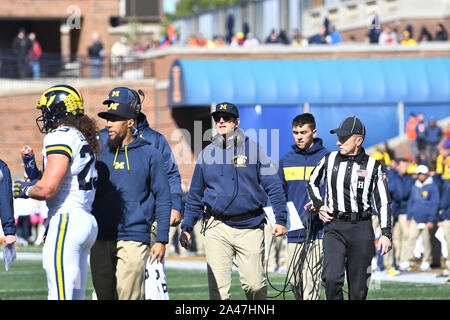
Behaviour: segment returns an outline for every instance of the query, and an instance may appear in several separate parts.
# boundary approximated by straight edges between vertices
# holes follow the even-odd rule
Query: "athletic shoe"
[[[427,271],[431,270],[430,264],[428,262],[424,261],[423,261],[420,266],[419,269],[421,271]]]
[[[394,276],[398,276],[400,273],[399,271],[394,268],[390,268],[387,272],[388,275]]]
[[[411,270],[410,263],[407,261],[402,261],[404,262],[400,262],[399,266],[399,270],[402,271],[409,271]]]

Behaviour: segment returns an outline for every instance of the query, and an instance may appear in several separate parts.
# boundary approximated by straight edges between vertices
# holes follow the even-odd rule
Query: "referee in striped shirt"
[[[343,299],[343,287],[346,271],[348,285],[349,299],[366,299],[371,272],[371,260],[375,255],[374,234],[371,217],[373,212],[372,203],[379,214],[382,235],[379,241],[382,256],[391,249],[391,201],[387,186],[386,175],[383,171],[381,163],[366,154],[362,145],[366,133],[364,124],[355,116],[344,119],[339,128],[329,131],[333,134],[337,134],[339,151],[328,153],[319,162],[311,174],[307,189],[314,208],[318,213],[321,220],[325,222],[323,242],[324,257],[322,278],[325,285],[326,300]],[[321,198],[320,187],[322,180],[326,186],[325,199]]]

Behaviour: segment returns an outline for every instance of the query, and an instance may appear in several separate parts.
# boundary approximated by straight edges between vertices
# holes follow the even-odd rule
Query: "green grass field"
[[[45,271],[42,268],[42,261],[20,260],[16,260],[10,270],[6,271],[2,263],[0,267],[0,300],[45,300],[47,295]],[[383,281],[372,288],[369,292],[369,300],[396,300],[400,299],[405,300],[411,299],[416,300],[429,300],[450,299],[450,285],[419,284],[387,281]],[[206,271],[198,270],[185,270],[166,268],[166,274],[170,300],[209,300]],[[237,272],[234,272],[231,293],[233,300],[241,299],[245,299],[245,295],[241,289]],[[284,281],[284,274],[272,274],[268,276],[271,284],[279,290],[283,287]],[[86,298],[91,300],[93,288],[92,282],[89,275]],[[279,293],[268,285],[268,296],[273,297]],[[284,297],[289,300],[293,300],[293,294],[289,291]],[[283,295],[279,295],[276,299],[283,299]]]

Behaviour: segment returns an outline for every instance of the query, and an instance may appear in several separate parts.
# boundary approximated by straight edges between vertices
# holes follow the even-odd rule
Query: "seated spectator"
[[[326,38],[326,42],[331,45],[335,45],[341,43],[342,41],[342,37],[339,31],[336,30],[335,26],[331,26],[330,29],[330,33]]]
[[[389,26],[383,26],[383,27],[378,40],[380,45],[387,45],[392,44],[394,43],[394,39],[393,34]]]
[[[410,31],[406,30],[404,30],[402,35],[403,35],[401,42],[401,45],[415,45],[416,43],[416,42],[411,36],[411,35]]]
[[[309,43],[312,44],[326,44],[326,27],[322,25],[320,28],[319,33],[309,38]]]
[[[284,44],[289,44],[290,42],[287,35],[285,30],[281,30],[278,37],[279,43]]]
[[[272,44],[279,43],[279,38],[275,31],[275,29],[272,29],[272,30],[269,36],[267,37],[266,42],[268,44]]]
[[[225,46],[225,42],[223,38],[220,36],[214,36],[213,40],[215,48],[216,47],[221,47]]]
[[[249,47],[255,47],[259,45],[259,40],[253,35],[254,34],[250,32],[247,34],[247,38],[244,42],[243,46],[248,48]]]
[[[245,38],[244,33],[242,32],[238,32],[237,35],[237,40],[240,46],[242,46],[244,44]]]
[[[240,45],[238,37],[235,35],[233,36],[232,36],[230,44],[231,47],[239,47]]]
[[[433,39],[431,34],[425,26],[423,26],[420,33],[418,41],[421,42],[423,42],[432,41]]]
[[[442,23],[438,23],[436,29],[435,41],[448,41],[448,33],[446,29]]]

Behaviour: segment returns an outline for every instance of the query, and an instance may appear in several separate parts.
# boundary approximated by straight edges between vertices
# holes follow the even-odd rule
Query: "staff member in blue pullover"
[[[238,109],[234,104],[225,102],[217,105],[212,115],[216,125],[217,134],[210,145],[200,152],[194,171],[185,208],[180,244],[185,248],[189,245],[190,235],[197,220],[203,217],[205,241],[205,249],[208,267],[208,277],[210,300],[230,299],[230,288],[232,277],[233,258],[236,258],[241,284],[248,300],[264,300],[267,296],[266,280],[263,269],[264,251],[264,231],[265,215],[263,209],[267,204],[269,196],[276,218],[272,234],[279,237],[287,232],[285,225],[287,220],[286,201],[281,182],[274,167],[260,146],[246,136],[238,127],[240,121]]]
[[[144,139],[151,143],[151,145],[161,153],[169,180],[169,184],[172,197],[172,204],[170,224],[172,226],[176,226],[180,224],[182,219],[181,208],[182,204],[182,200],[181,180],[177,164],[175,160],[171,149],[167,141],[163,135],[150,127],[146,116],[143,112],[139,111],[137,118],[136,130],[133,130],[133,135]],[[104,128],[99,132],[105,142],[108,137],[108,128]],[[134,92],[134,94],[138,100],[138,104],[142,104],[138,92],[130,88],[125,88]],[[122,88],[120,87],[112,90],[112,91],[120,89]],[[143,94],[141,90],[138,91]],[[114,100],[116,97],[112,97]]]
[[[99,174],[96,196],[93,206],[93,213],[97,220],[99,229],[97,240],[91,251],[91,268],[94,286],[98,299],[142,300],[144,296],[145,264],[150,253],[153,262],[156,258],[161,261],[165,253],[165,245],[168,241],[168,236],[171,205],[171,197],[168,179],[161,153],[153,147],[147,140],[133,136],[133,129],[139,111],[137,107],[135,94],[129,88],[115,88],[110,92],[109,98],[103,102],[109,106],[106,112],[101,112],[97,115],[107,121],[108,138],[101,134],[103,149],[96,165]],[[158,228],[154,246],[150,247],[150,236],[151,226],[156,217]]]
[[[431,255],[431,247],[430,230],[434,228],[434,223],[437,219],[440,197],[439,190],[429,173],[428,167],[424,165],[419,165],[416,170],[417,178],[411,190],[411,194],[408,201],[407,212],[407,217],[408,239],[407,246],[408,260],[400,262],[402,268],[408,268],[408,265],[414,257],[414,250],[416,242],[420,234],[422,235],[424,250],[422,262],[419,268],[422,272],[430,269]]]
[[[304,113],[295,117],[292,122],[292,131],[295,142],[291,150],[281,158],[278,172],[287,195],[287,200],[293,202],[305,228],[288,232],[288,275],[290,282],[294,289],[294,294],[297,300],[318,300],[320,296],[320,279],[322,268],[323,251],[322,247],[323,231],[323,223],[316,214],[311,215],[304,207],[310,202],[307,192],[307,184],[310,174],[323,156],[329,152],[322,144],[322,139],[316,137],[317,133],[315,118],[311,113]]]
[[[12,183],[11,178],[10,171],[8,167],[5,162],[0,159],[0,219],[2,224],[3,232],[5,236],[4,244],[10,246],[15,245],[16,239],[15,235],[16,231],[14,216],[13,202]]]
[[[450,244],[450,180],[446,179],[448,180],[444,180],[441,189],[441,196],[439,210],[439,219],[438,226],[443,228],[444,237],[447,243]],[[437,277],[450,277],[450,245],[447,245],[447,256],[445,264],[445,268],[441,274],[437,275]],[[447,282],[450,281],[448,278]]]

